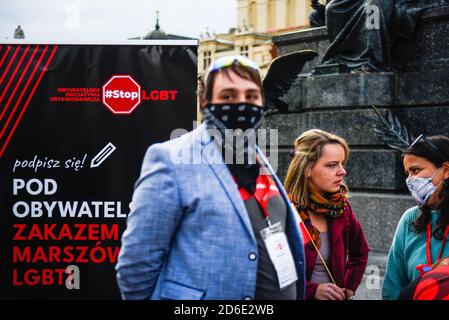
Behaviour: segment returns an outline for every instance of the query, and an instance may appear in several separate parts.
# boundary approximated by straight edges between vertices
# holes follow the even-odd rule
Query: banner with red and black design
[[[144,154],[149,145],[167,140],[175,129],[191,130],[196,114],[197,47],[194,41],[147,42],[135,44],[79,44],[0,44],[0,298],[31,299],[120,299],[114,269],[133,191],[133,185],[139,175]]]

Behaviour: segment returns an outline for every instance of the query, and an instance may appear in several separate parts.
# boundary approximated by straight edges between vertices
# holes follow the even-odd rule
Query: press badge
[[[278,278],[280,289],[282,289],[298,280],[293,257],[289,247],[287,239],[282,227],[281,221],[274,224],[260,231],[262,238],[263,239],[270,258],[275,268]]]

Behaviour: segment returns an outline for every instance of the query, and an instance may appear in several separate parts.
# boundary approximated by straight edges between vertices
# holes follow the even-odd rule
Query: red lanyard
[[[269,199],[279,194],[279,191],[272,179],[266,175],[260,175],[256,182],[256,190],[254,196],[258,202],[261,206],[266,219],[269,221],[269,213],[267,209]]]
[[[267,209],[269,199],[275,196],[279,195],[279,190],[276,185],[272,179],[270,175],[259,175],[256,181],[256,187],[254,195],[250,195],[246,190],[247,189],[242,188],[239,190],[243,200],[246,200],[254,196],[257,201],[260,205],[263,213],[268,223],[270,223],[269,218],[269,213]]]
[[[431,240],[432,234],[431,227],[431,223],[428,223],[427,228],[426,250],[427,262],[428,265],[432,265],[431,248]],[[444,235],[442,241],[441,248],[438,256],[438,260],[437,261],[441,259],[443,250],[445,243],[447,237],[449,233],[449,225],[448,225],[445,230]]]

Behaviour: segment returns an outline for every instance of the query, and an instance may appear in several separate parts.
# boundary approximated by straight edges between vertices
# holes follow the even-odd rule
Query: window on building
[[[204,69],[208,68],[211,63],[211,52],[209,51],[205,51],[203,54],[203,63]]]
[[[276,5],[275,0],[268,0],[268,5],[267,10],[268,16],[267,27],[268,25],[268,30],[271,30],[276,29]]]
[[[240,55],[246,56],[249,57],[249,46],[245,45],[247,46],[240,46]]]
[[[253,28],[255,29],[253,30],[257,30],[258,26],[257,25],[257,6],[256,1],[251,1],[249,5],[249,26]]]
[[[290,27],[295,26],[296,10],[296,0],[288,0],[287,3],[287,11],[286,15],[287,19],[287,27]]]

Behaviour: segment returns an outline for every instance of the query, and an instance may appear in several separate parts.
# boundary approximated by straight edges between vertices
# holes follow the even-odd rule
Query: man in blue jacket
[[[118,283],[124,299],[287,299],[303,299],[305,288],[305,267],[303,242],[299,227],[299,221],[282,185],[265,156],[257,146],[256,134],[266,110],[264,106],[262,84],[258,67],[253,61],[241,56],[231,56],[218,59],[208,68],[199,91],[201,107],[205,119],[204,123],[190,133],[164,143],[152,145],[147,151],[142,167],[141,174],[136,184],[116,269]],[[245,134],[246,140],[238,140]]]

